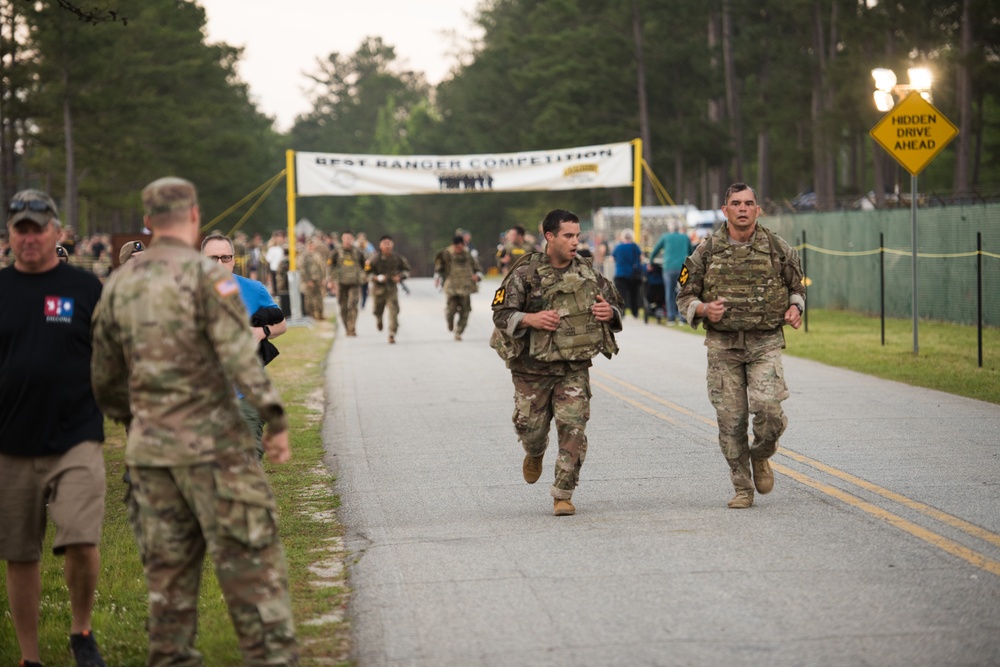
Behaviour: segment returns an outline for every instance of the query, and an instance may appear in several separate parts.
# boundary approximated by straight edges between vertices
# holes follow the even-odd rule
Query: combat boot
[[[378,332],[383,330],[383,321],[381,318],[377,318],[377,322],[376,324]]]
[[[554,499],[554,516],[567,516],[575,514],[575,507],[569,499]]]
[[[751,476],[750,456],[746,453],[738,458],[726,460],[731,470],[730,474],[732,483],[736,494],[728,503],[728,508],[739,509],[744,509],[752,506],[754,497],[754,485]]]
[[[388,342],[389,344],[393,344],[395,343],[395,339],[394,335],[389,335],[388,338]]]
[[[456,341],[460,341],[462,340],[462,336],[461,333],[456,332],[454,335],[454,340]]]
[[[750,508],[753,503],[754,494],[753,490],[738,489],[735,495],[728,503],[728,507],[734,509],[743,509]]]
[[[773,471],[769,463],[768,459],[752,459],[753,481],[757,492],[761,494],[767,494],[773,489],[774,481]]]
[[[539,479],[542,472],[543,456],[534,457],[526,455],[523,462],[522,468],[523,476],[526,482],[533,485]]]

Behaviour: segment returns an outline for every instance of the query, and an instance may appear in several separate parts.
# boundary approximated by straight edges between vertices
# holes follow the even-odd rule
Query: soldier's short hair
[[[728,205],[730,195],[747,190],[751,191],[754,197],[755,202],[759,201],[756,191],[750,186],[745,183],[739,182],[731,185],[727,190],[724,197],[723,202],[724,205]]]
[[[522,237],[525,235],[526,231],[524,227],[520,225],[512,225],[511,230],[515,231],[518,235]]]
[[[452,244],[456,244],[464,245],[465,241],[463,236],[461,234],[457,234],[453,237],[452,242]]]
[[[387,234],[384,235],[379,238],[380,243],[384,240],[388,240],[392,241],[393,240],[391,236]]]
[[[562,223],[567,222],[579,223],[579,217],[574,213],[568,210],[562,209],[554,209],[547,214],[542,222],[542,228],[543,234],[550,233],[557,234]]]
[[[196,188],[192,182],[176,177],[165,177],[153,181],[142,190],[142,199],[145,215],[152,219],[165,215],[188,210],[198,204]]]

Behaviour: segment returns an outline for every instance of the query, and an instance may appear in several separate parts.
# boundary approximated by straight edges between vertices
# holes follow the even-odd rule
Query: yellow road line
[[[877,506],[830,485],[825,484],[777,463],[772,463],[772,468],[791,478],[870,514],[912,535],[977,567],[1000,577],[1000,563],[981,554]]]
[[[1000,563],[962,545],[847,492],[817,480],[772,461],[772,466],[776,471],[868,513],[924,541],[995,575],[1000,576]],[[884,488],[782,446],[779,453],[801,463],[916,511],[992,544],[1000,546],[1000,535],[920,502]],[[602,371],[592,369],[592,373],[612,381],[633,392],[680,413],[712,426],[716,425],[715,420],[707,418],[688,409],[661,398],[650,392]],[[677,426],[686,425],[669,415],[642,404],[602,383],[594,381],[594,386],[641,410]]]
[[[788,457],[812,467],[912,509],[997,546],[1000,546],[1000,536],[981,527],[922,503],[877,485],[788,449],[783,448],[779,451]]]

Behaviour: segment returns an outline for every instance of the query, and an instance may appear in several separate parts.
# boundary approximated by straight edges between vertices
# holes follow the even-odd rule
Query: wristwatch
[[[270,332],[271,334],[270,328],[266,325],[265,324],[262,328],[263,331],[265,336],[265,339],[268,339],[270,336]]]
[[[804,309],[800,304],[796,303],[792,303],[791,305],[796,307],[799,311],[800,315],[804,313]],[[266,327],[265,330],[266,332]]]

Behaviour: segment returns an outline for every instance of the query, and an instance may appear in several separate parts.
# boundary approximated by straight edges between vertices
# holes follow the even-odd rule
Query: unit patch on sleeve
[[[687,266],[684,266],[679,276],[678,281],[681,286],[684,286],[688,280],[689,274]]]
[[[501,287],[496,290],[492,304],[494,306],[499,305],[503,303],[505,299],[505,287]]]

